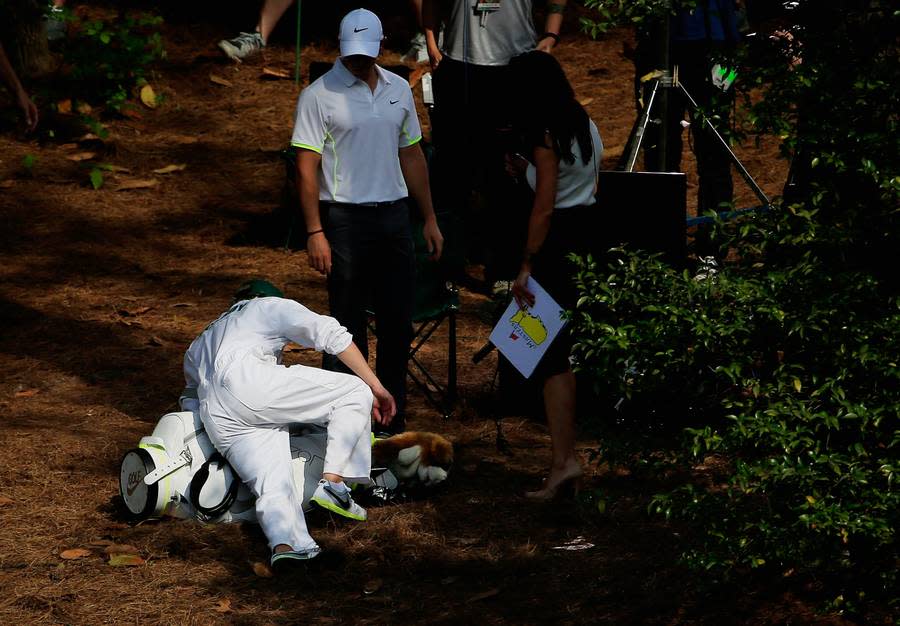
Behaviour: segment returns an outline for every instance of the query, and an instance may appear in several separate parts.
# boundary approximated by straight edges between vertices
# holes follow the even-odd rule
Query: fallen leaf
[[[30,389],[22,390],[15,393],[15,397],[21,398],[25,398],[32,397],[40,393],[39,389],[32,388]]]
[[[227,87],[231,87],[234,85],[230,81],[214,74],[210,74],[209,78],[211,82],[223,86]]]
[[[108,564],[112,566],[137,566],[142,565],[146,562],[141,557],[135,554],[114,554],[110,556]]]
[[[291,74],[287,70],[264,67],[262,70],[261,78],[266,79],[270,79],[274,80],[279,79],[291,79]]]
[[[254,572],[256,576],[264,578],[272,578],[274,574],[271,569],[267,564],[260,562],[254,562],[252,567]]]
[[[0,506],[7,506],[12,504],[15,502],[12,499],[4,496],[0,496]]]
[[[126,167],[113,164],[103,164],[99,167],[102,169],[114,173],[129,173],[132,171]]]
[[[147,84],[142,87],[139,94],[141,102],[150,109],[156,108],[157,104],[157,97],[151,85]]]
[[[472,603],[493,597],[499,595],[501,589],[497,588],[493,588],[481,593],[471,597],[465,602]]]
[[[71,99],[65,99],[57,102],[57,112],[61,114],[71,114],[72,110],[72,103]]]
[[[189,307],[193,307],[197,306],[196,303],[190,302],[180,302],[169,305],[173,308]]]
[[[164,346],[167,344],[163,340],[156,336],[151,336],[151,337],[148,341],[149,345],[160,346]]]
[[[72,161],[82,161],[92,159],[96,157],[96,153],[92,152],[81,152],[66,156],[66,159]]]
[[[553,550],[574,551],[586,550],[594,547],[594,544],[587,542],[583,536],[579,536],[574,539],[561,545],[552,547]]]
[[[157,174],[168,174],[173,172],[182,171],[187,168],[186,164],[171,164],[157,169],[151,170]]]
[[[136,106],[132,105],[128,105],[130,106],[125,106],[120,109],[120,113],[124,116],[130,119],[135,120],[142,120],[143,116]]]
[[[0,181],[0,189],[8,189],[12,188],[15,184],[15,180],[11,179],[7,179],[9,180]]]
[[[370,595],[375,593],[381,589],[383,585],[382,579],[378,578],[371,580],[367,582],[363,589],[363,593],[366,595]]]
[[[86,545],[93,547],[97,547],[104,548],[108,546],[114,545],[114,541],[103,539],[99,539],[90,542]]]
[[[96,134],[92,133],[87,133],[77,140],[81,142],[100,139],[99,138]]]
[[[132,309],[122,308],[117,311],[121,316],[135,317],[143,314],[153,309],[153,306],[143,306],[136,308]]]
[[[67,143],[59,146],[61,149],[66,150],[72,150],[77,148],[79,144],[75,143]]]
[[[78,102],[75,108],[77,112],[83,115],[89,115],[92,111],[92,107],[88,103],[84,102]]]
[[[114,191],[122,191],[140,189],[152,188],[159,185],[159,181],[155,179],[132,179],[128,180],[125,180],[115,187]]]
[[[219,603],[215,606],[213,610],[219,613],[228,613],[232,611],[231,602],[230,598],[226,598],[219,601]]]
[[[75,548],[73,549],[69,549],[64,551],[59,554],[60,558],[67,560],[73,560],[78,559],[92,555],[92,551],[84,548]]]
[[[137,548],[131,545],[127,544],[118,544],[112,543],[105,548],[104,552],[109,555],[120,554],[135,554],[139,552]]]
[[[594,98],[592,97],[585,97],[578,100],[579,104],[583,105],[581,106],[586,106],[592,102],[593,102]]]

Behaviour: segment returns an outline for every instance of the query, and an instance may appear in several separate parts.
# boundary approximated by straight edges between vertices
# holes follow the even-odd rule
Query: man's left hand
[[[17,94],[18,105],[22,112],[28,133],[34,131],[37,126],[39,118],[38,111],[36,106],[26,92],[22,91]]]
[[[551,37],[545,37],[537,43],[536,50],[547,53],[552,53],[552,49],[554,48],[556,41]]]
[[[443,247],[443,237],[438,226],[436,219],[430,219],[424,224],[423,231],[423,235],[429,254],[429,259],[433,261],[439,260],[441,256]]]

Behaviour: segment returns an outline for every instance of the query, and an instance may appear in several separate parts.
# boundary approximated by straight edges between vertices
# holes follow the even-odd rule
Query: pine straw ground
[[[288,141],[296,93],[290,81],[261,81],[261,67],[292,68],[292,49],[273,46],[260,61],[238,65],[222,62],[211,45],[224,32],[167,28],[168,57],[152,84],[166,98],[159,109],[110,123],[111,139],[66,147],[69,137],[40,145],[7,131],[0,137],[0,205],[5,221],[0,237],[0,434],[0,621],[7,624],[390,623],[839,623],[814,613],[815,591],[765,580],[708,594],[698,590],[677,565],[672,529],[647,518],[643,509],[651,489],[605,466],[590,465],[589,484],[612,502],[605,516],[571,503],[540,507],[525,502],[516,494],[539,483],[549,452],[546,428],[535,420],[510,416],[503,421],[509,451],[498,451],[495,424],[488,412],[494,355],[475,367],[469,358],[489,332],[479,315],[486,298],[463,290],[460,320],[460,387],[464,400],[452,420],[444,421],[414,392],[409,427],[443,433],[456,444],[457,461],[447,488],[426,500],[372,509],[367,525],[344,525],[322,516],[311,518],[312,532],[327,552],[304,573],[285,579],[258,577],[252,565],[267,560],[265,541],[257,528],[164,521],[131,526],[123,522],[117,502],[118,461],[175,403],[181,384],[181,357],[190,340],[225,307],[235,286],[248,277],[265,276],[314,309],[326,310],[323,279],[307,268],[305,253],[247,241],[242,232],[277,205],[284,174],[277,153]],[[609,164],[621,149],[633,119],[629,62],[621,55],[624,33],[596,43],[579,36],[566,39],[557,52],[605,138]],[[741,152],[770,194],[778,191],[785,172],[765,143]],[[100,152],[96,160],[130,168],[130,173],[109,176],[99,192],[88,187],[86,169],[66,157],[87,149]],[[111,567],[103,551],[109,543],[130,544],[147,563],[134,567]],[[333,59],[335,50],[322,45],[304,48],[304,62]],[[157,178],[155,188],[115,192],[122,181]],[[595,546],[581,551],[552,550],[578,536]],[[443,351],[438,340],[423,355],[440,370]],[[59,553],[70,548],[89,548],[91,555],[67,561]],[[153,168],[184,163],[187,169],[168,175],[152,174]],[[39,157],[30,178],[20,165],[26,153]],[[293,352],[293,362],[317,363],[316,355]],[[210,82],[211,72],[234,83],[230,88]],[[598,442],[581,441],[585,458]]]

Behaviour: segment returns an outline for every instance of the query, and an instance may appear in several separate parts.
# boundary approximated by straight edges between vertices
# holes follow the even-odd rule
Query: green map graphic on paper
[[[543,344],[547,337],[547,330],[540,318],[532,315],[522,308],[509,319],[510,323],[519,327],[527,337],[537,345]]]

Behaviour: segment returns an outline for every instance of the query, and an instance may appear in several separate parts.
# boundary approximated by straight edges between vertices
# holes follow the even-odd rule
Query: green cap
[[[234,294],[234,300],[237,301],[260,297],[284,297],[284,293],[267,280],[253,279],[243,283]]]

